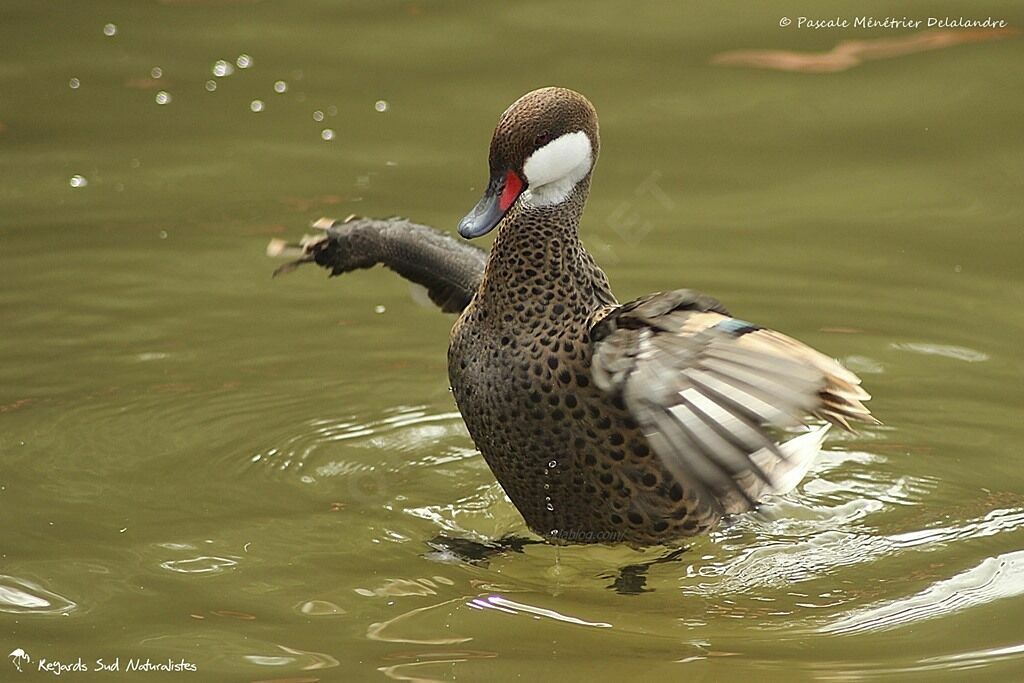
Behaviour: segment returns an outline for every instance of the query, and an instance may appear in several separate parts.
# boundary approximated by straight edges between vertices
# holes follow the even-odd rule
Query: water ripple
[[[923,620],[948,615],[965,609],[1024,594],[1024,551],[1017,551],[986,559],[978,565],[949,579],[938,581],[929,588],[913,596],[854,611],[820,629],[825,633],[852,633],[892,629]]]
[[[334,657],[325,653],[301,649],[259,639],[248,633],[208,629],[194,630],[184,629],[173,635],[164,635],[143,639],[139,644],[160,652],[166,652],[175,657],[183,656],[187,659],[194,657],[196,652],[204,652],[212,656],[211,662],[217,662],[235,671],[242,670],[250,673],[268,668],[310,671],[339,667],[341,663]]]
[[[20,614],[66,614],[77,608],[77,604],[69,599],[50,591],[31,581],[8,575],[0,575],[0,612]]]
[[[703,582],[684,588],[686,592],[708,595],[737,594],[765,587],[782,587],[809,580],[844,567],[864,564],[910,549],[928,552],[952,543],[981,538],[1024,528],[1024,509],[995,509],[982,517],[954,525],[880,536],[867,531],[849,530],[823,530],[804,540],[782,539],[764,541],[757,545],[739,548],[736,555],[723,562],[715,562],[713,556],[705,563],[694,563],[687,572],[691,577],[716,578],[714,582]]]
[[[183,560],[166,561],[159,564],[162,568],[179,573],[192,574],[219,574],[238,565],[238,559],[210,556],[200,556],[194,558]]]
[[[926,355],[936,355],[966,362],[980,362],[989,360],[989,354],[965,347],[930,343],[894,343],[890,346],[895,349]]]
[[[612,628],[612,624],[605,622],[592,622],[558,612],[554,610],[548,609],[513,601],[498,595],[490,595],[482,598],[475,598],[468,603],[470,607],[478,609],[491,609],[510,614],[528,614],[570,624],[600,628]]]
[[[464,440],[467,435],[458,412],[429,413],[424,406],[403,407],[394,408],[391,414],[379,419],[364,420],[352,415],[342,418],[320,418],[306,421],[297,432],[285,437],[283,441],[252,456],[251,463],[261,463],[279,471],[296,470],[308,470],[316,477],[332,477],[372,471],[375,465],[338,459],[329,448],[334,444],[345,443],[357,448],[373,449],[391,453],[417,454],[429,450],[420,461],[403,459],[402,466],[443,464],[475,455],[475,451],[454,445],[437,448],[448,439]],[[316,460],[326,452],[329,459],[325,463]]]

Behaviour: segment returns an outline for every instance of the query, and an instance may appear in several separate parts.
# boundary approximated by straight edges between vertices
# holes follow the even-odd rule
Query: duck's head
[[[479,237],[494,229],[518,201],[530,207],[554,206],[568,200],[579,183],[589,176],[599,150],[598,122],[596,112],[586,97],[574,91],[558,87],[547,87],[530,92],[518,99],[502,114],[492,137],[489,160],[490,179],[483,197],[472,210],[459,224],[459,233],[466,238]]]

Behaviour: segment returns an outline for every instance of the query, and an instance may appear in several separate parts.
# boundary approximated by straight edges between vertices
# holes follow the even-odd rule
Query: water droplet
[[[168,239],[168,234],[166,230],[161,230],[159,233],[159,239],[164,240]]]
[[[236,65],[241,69],[245,69],[250,68],[253,64],[253,59],[247,54],[242,54],[237,57],[236,61]]]
[[[232,75],[234,72],[234,66],[225,60],[219,60],[212,66],[212,72],[215,77],[226,77]]]
[[[163,73],[161,67],[152,67],[150,74],[153,79],[158,79],[162,77]]]
[[[165,91],[160,91],[155,95],[155,100],[158,105],[164,105],[170,103],[172,99],[171,95]]]
[[[210,92],[216,91],[217,87],[217,82],[212,79],[206,81],[205,85],[205,89]]]
[[[374,107],[376,111],[381,113],[386,112],[389,108],[389,103],[384,100],[379,100],[375,102]]]
[[[550,460],[548,464],[548,468],[552,469],[556,468],[558,464],[557,460]]]
[[[74,77],[69,80],[68,84],[71,89],[78,89],[80,86],[80,80]]]
[[[318,122],[322,122],[324,119],[324,113],[319,110],[315,110],[312,115],[314,121]]]
[[[335,130],[328,128],[322,130],[321,134],[321,138],[326,141],[334,140],[335,136]]]
[[[250,110],[255,113],[262,112],[264,109],[264,101],[257,99],[250,102]]]
[[[286,82],[282,80],[279,80],[274,83],[274,92],[281,94],[287,92],[288,86]]]
[[[332,105],[327,108],[327,114],[332,117],[337,116],[338,112],[338,110],[336,106]]]
[[[550,530],[549,535],[553,537],[557,537],[560,533],[558,529],[554,529]]]
[[[69,180],[69,185],[74,188],[84,187],[88,185],[88,180],[81,175],[75,173]]]
[[[116,25],[112,23],[107,23],[103,28],[103,32],[106,36],[111,37],[116,35],[118,29]]]
[[[382,305],[377,305],[374,310],[376,314],[382,314],[386,312],[386,307]]]

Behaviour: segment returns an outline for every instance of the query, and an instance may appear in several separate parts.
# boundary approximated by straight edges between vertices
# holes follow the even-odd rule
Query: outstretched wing
[[[696,484],[724,513],[753,508],[758,494],[777,488],[789,463],[786,452],[777,445],[771,429],[795,427],[816,416],[850,430],[850,421],[876,421],[861,402],[870,397],[859,385],[861,380],[834,360],[789,337],[731,317],[716,300],[686,289],[650,295],[611,310],[592,330],[593,356],[592,375],[598,387],[623,401],[667,469],[682,480]]]
[[[413,283],[425,288],[430,299],[445,312],[461,312],[473,297],[483,276],[488,253],[436,229],[400,218],[372,219],[351,216],[343,221],[322,218],[313,223],[313,227],[323,231],[323,235],[305,239],[298,245],[290,245],[280,240],[273,240],[267,248],[270,256],[297,256],[295,260],[277,269],[275,275],[286,273],[305,263],[315,263],[328,270],[333,276],[381,264]]]

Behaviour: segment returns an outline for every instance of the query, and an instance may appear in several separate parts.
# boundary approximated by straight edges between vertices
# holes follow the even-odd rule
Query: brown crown
[[[595,162],[599,151],[598,119],[594,107],[586,97],[572,90],[559,87],[545,87],[525,94],[512,104],[501,116],[492,137],[490,152],[490,169],[493,177],[511,169],[521,174],[523,165],[534,151],[562,135],[583,130],[589,137]]]

